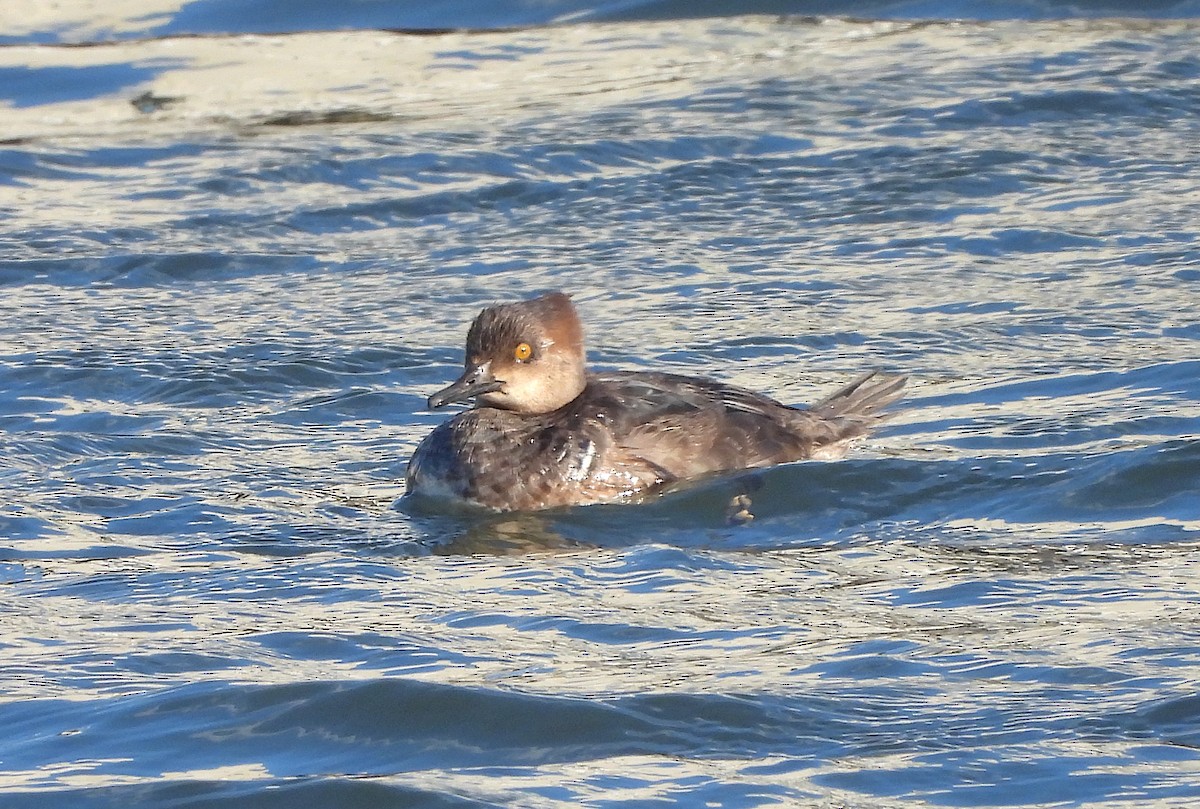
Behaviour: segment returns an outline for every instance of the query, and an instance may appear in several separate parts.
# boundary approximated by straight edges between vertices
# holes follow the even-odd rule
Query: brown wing
[[[812,457],[814,452],[847,439],[848,422],[838,416],[828,417],[813,411],[795,409],[745,389],[708,380],[666,374],[644,373],[609,373],[594,376],[589,385],[590,400],[612,436],[614,454],[639,458],[664,473],[664,482],[737,469],[767,466]]]

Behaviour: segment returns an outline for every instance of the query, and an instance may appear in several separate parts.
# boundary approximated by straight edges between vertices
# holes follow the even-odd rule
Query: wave
[[[334,805],[409,806],[486,806],[551,781],[573,785],[556,787],[556,797],[579,799],[588,792],[586,780],[556,778],[574,766],[621,759],[630,773],[624,787],[641,786],[632,773],[673,784],[676,798],[697,788],[695,773],[671,764],[725,761],[742,789],[762,796],[763,790],[798,799],[801,795],[778,785],[774,767],[802,750],[802,766],[822,782],[869,795],[889,794],[878,778],[881,758],[919,739],[923,755],[905,768],[932,773],[957,796],[979,792],[979,803],[1007,803],[1006,762],[995,758],[996,745],[1026,745],[1044,789],[1077,790],[1079,762],[1063,767],[1031,743],[1031,733],[1086,733],[1097,742],[1193,742],[1197,699],[1172,693],[1108,714],[1085,696],[1113,676],[1088,668],[1031,667],[1019,673],[1033,691],[1021,700],[956,705],[933,702],[919,674],[955,676],[968,662],[937,658],[907,671],[888,687],[846,684],[846,666],[890,664],[897,650],[881,644],[872,653],[846,661],[817,662],[836,682],[811,691],[781,689],[781,693],[641,693],[600,698],[546,696],[505,689],[437,684],[408,679],[254,685],[214,682],[155,690],[147,694],[96,701],[33,700],[0,707],[12,742],[0,744],[11,776],[23,780],[28,790],[10,788],[4,796],[7,807],[58,805],[93,807],[135,804],[172,807]],[[1168,795],[1170,787],[1147,776],[1091,785],[1091,798]],[[1046,702],[1052,689],[1057,710],[1034,714],[1027,701]],[[61,733],[29,734],[29,728],[60,727]],[[180,750],[193,768],[180,770]],[[607,788],[619,787],[621,779],[607,779]]]
[[[907,0],[701,0],[548,0],[536,3],[514,0],[463,2],[457,0],[423,3],[366,2],[334,5],[313,0],[197,0],[185,3],[174,0],[144,5],[168,6],[150,14],[140,5],[125,14],[105,9],[103,16],[59,14],[25,19],[0,9],[0,44],[73,44],[144,38],[231,34],[271,34],[358,29],[398,30],[434,33],[453,30],[498,30],[583,22],[650,21],[759,15],[832,16],[897,20],[1046,20],[1115,17],[1171,19],[1200,17],[1200,3],[1195,0],[1147,0],[1133,5],[1122,0],[1077,0],[1065,3],[1052,0],[945,0],[930,2]]]

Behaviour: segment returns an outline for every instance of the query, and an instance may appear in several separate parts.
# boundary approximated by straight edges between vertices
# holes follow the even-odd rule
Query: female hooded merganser
[[[465,371],[459,379],[429,398],[429,409],[474,398],[474,406],[435,428],[419,445],[407,468],[407,491],[416,496],[448,497],[498,511],[529,510],[627,500],[682,480],[806,459],[843,458],[851,441],[866,434],[885,417],[880,411],[900,397],[906,378],[873,372],[859,378],[808,409],[793,408],[748,390],[706,379],[654,372],[586,372],[582,327],[568,295],[556,292],[530,300],[485,308],[473,321],[466,340]]]

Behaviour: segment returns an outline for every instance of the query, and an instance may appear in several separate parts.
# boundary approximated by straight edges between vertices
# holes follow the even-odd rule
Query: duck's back
[[[733,470],[762,467],[811,458],[842,458],[851,440],[865,434],[879,419],[878,410],[897,397],[904,380],[873,374],[860,379],[809,409],[792,408],[750,390],[710,380],[669,374],[629,372],[593,375],[580,403],[605,416],[617,455],[634,455],[654,465],[664,476],[663,483]]]

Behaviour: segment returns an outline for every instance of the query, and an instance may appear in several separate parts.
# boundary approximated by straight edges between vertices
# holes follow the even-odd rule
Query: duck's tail
[[[812,458],[829,460],[843,457],[852,443],[866,435],[877,425],[892,415],[884,410],[901,397],[907,380],[905,376],[873,371],[862,376],[811,406],[807,412],[819,418],[830,433],[825,440],[814,443],[811,453]]]
[[[902,397],[907,376],[888,374],[878,371],[872,371],[856,379],[810,407],[811,411],[826,418],[861,418],[875,424],[891,416],[882,410]]]

